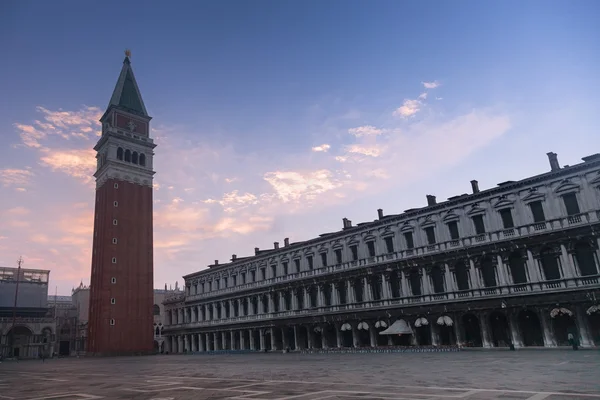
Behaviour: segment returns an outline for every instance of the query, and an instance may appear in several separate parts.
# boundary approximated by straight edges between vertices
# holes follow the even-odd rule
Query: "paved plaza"
[[[600,351],[540,351],[467,351],[455,353],[343,354],[318,355],[309,354],[176,355],[118,358],[76,358],[41,361],[3,362],[0,366],[0,399],[25,400],[60,399],[65,400],[92,399],[181,400],[195,399],[298,400],[336,399],[343,400],[369,399],[430,400],[444,399],[489,400],[499,399],[548,400],[576,399],[581,400],[600,400]]]

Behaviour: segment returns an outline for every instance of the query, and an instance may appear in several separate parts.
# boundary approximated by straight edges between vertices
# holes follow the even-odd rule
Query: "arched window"
[[[117,159],[119,160],[123,160],[123,148],[119,147],[117,150]]]
[[[146,158],[144,153],[140,153],[139,158],[139,165],[144,166],[146,165]]]
[[[155,336],[159,336],[160,332],[160,330],[158,326],[155,328]]]
[[[160,308],[159,306],[155,304],[153,307],[153,315],[157,315],[156,316],[160,315]]]
[[[131,151],[127,149],[128,150],[125,150],[124,160],[127,162],[131,162]]]
[[[138,164],[138,153],[134,151],[132,154],[132,163],[137,164]]]

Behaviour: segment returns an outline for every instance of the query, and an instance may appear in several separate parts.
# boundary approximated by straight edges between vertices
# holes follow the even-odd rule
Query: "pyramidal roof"
[[[148,116],[139,88],[135,79],[128,54],[123,61],[123,66],[116,85],[109,103],[108,107],[114,106],[142,116]]]

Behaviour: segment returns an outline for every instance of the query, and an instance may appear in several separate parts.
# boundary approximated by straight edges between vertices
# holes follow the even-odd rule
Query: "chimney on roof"
[[[237,255],[236,254],[232,254],[231,262],[232,261],[236,261],[237,257]]]
[[[255,249],[255,255],[259,255],[258,254],[260,250],[258,247],[255,247],[254,251]]]
[[[284,241],[284,247],[288,247],[289,245],[289,238],[285,238]]]
[[[471,180],[470,183],[471,183],[472,191],[473,194],[479,193],[480,191],[477,180]]]
[[[379,219],[383,219],[384,216],[383,211],[382,209],[378,209],[377,211],[378,213],[378,217]]]
[[[352,227],[352,223],[349,219],[345,218],[343,218],[343,229],[347,229]]]
[[[274,249],[279,249],[279,242],[274,242]]]
[[[427,201],[427,205],[429,206],[436,205],[436,196],[430,195],[426,195]]]
[[[551,171],[556,171],[561,169],[557,156],[557,154],[553,152],[548,152],[547,154],[551,169]]]
[[[215,260],[214,265],[219,265],[219,264],[218,260]]]

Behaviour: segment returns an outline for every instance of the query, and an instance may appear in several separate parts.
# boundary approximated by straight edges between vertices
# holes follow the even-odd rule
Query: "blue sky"
[[[469,190],[469,180],[478,179],[482,188],[548,170],[545,152],[556,151],[562,164],[574,164],[582,157],[599,151],[599,96],[599,3],[592,1],[415,2],[387,1],[236,1],[149,3],[140,2],[4,1],[0,5],[0,89],[0,265],[11,266],[21,253],[30,267],[51,269],[53,281],[63,293],[89,276],[93,201],[93,146],[99,126],[96,121],[107,104],[119,73],[125,47],[132,50],[132,64],[157,136],[155,208],[156,256],[155,265],[157,288],[216,260],[251,253],[254,247],[271,247],[273,241],[308,239],[320,233],[340,229],[343,216],[357,222],[374,219],[378,207],[390,214],[425,204],[425,194],[436,194],[440,200]]]

